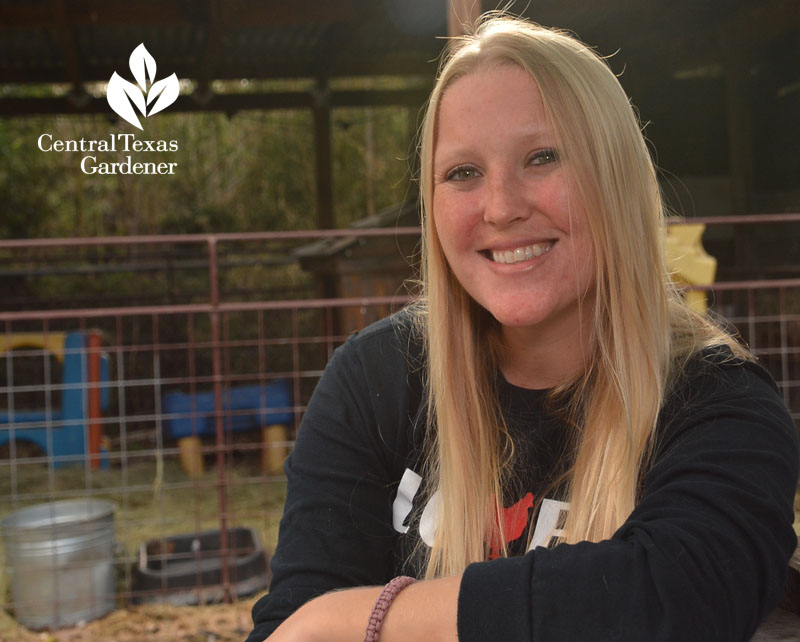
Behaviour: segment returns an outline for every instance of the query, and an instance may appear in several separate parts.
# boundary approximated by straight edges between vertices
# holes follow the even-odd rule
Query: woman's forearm
[[[457,640],[457,608],[461,575],[416,583],[403,590],[396,598],[386,614],[380,638],[381,642],[423,641],[428,642],[452,642]]]
[[[415,583],[399,593],[386,613],[380,635],[381,642],[452,642],[457,639],[457,606],[461,575],[440,579]],[[382,587],[367,587],[327,593],[313,600],[302,607],[288,619],[268,638],[269,642],[363,642],[373,605],[381,593]]]

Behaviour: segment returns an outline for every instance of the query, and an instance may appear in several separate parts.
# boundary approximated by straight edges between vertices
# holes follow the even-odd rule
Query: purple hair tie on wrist
[[[365,642],[378,642],[381,627],[386,614],[391,604],[397,595],[405,588],[416,581],[414,578],[407,576],[398,576],[391,580],[383,589],[375,603],[371,613],[366,631]]]

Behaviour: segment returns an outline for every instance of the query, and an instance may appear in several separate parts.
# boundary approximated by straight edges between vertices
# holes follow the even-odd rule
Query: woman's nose
[[[510,172],[500,172],[491,177],[487,184],[487,190],[484,208],[484,221],[495,226],[504,227],[518,220],[524,220],[529,214],[525,206],[526,201],[522,186]]]

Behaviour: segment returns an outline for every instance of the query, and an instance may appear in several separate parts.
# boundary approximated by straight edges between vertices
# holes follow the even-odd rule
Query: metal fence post
[[[232,602],[229,572],[227,518],[227,476],[226,471],[223,396],[223,379],[219,319],[219,284],[217,246],[217,238],[210,234],[207,238],[208,248],[209,270],[210,315],[213,362],[213,382],[215,405],[215,438],[219,508],[221,573],[224,603],[228,604]]]

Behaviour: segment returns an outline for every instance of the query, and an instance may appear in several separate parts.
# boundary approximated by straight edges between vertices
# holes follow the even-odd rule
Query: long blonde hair
[[[427,564],[428,577],[461,572],[468,563],[485,559],[487,541],[503,541],[501,512],[509,446],[492,381],[500,356],[496,321],[465,292],[447,263],[433,223],[433,160],[438,112],[442,97],[453,81],[487,65],[514,64],[529,72],[537,84],[570,176],[570,188],[586,211],[596,259],[595,309],[588,364],[578,379],[551,393],[565,402],[565,423],[575,425],[575,459],[564,483],[571,506],[565,527],[566,542],[607,539],[631,513],[637,498],[640,471],[645,467],[665,391],[680,362],[701,348],[714,343],[736,344],[732,338],[688,308],[669,281],[662,250],[664,213],[655,170],[629,100],[604,59],[568,34],[505,16],[484,17],[472,35],[450,40],[422,127],[420,180],[423,214],[422,302],[418,318],[428,353],[428,401],[433,427],[429,444],[427,479],[438,496],[439,523]]]

